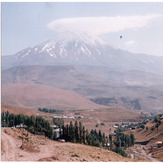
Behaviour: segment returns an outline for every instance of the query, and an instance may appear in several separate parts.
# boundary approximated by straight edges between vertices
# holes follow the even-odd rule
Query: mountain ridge
[[[72,33],[65,33],[57,35],[53,40],[44,42],[31,48],[27,48],[11,56],[2,56],[2,70],[17,66],[24,65],[53,65],[62,64],[60,65],[68,64],[76,66],[83,65],[92,65],[107,66],[108,68],[128,70],[140,70],[148,72],[151,72],[162,75],[163,69],[163,57],[152,56],[143,54],[136,54],[123,50],[115,48],[108,43],[101,39],[97,37],[90,36],[83,33],[76,34]]]

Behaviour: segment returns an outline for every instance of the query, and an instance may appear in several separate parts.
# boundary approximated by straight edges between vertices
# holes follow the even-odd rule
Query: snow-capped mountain
[[[132,70],[140,70],[152,72],[156,72],[158,73],[163,71],[163,57],[157,57],[146,55],[134,54],[123,50],[117,49],[113,47],[109,44],[103,40],[97,37],[91,36],[85,33],[76,32],[72,33],[68,32],[70,33],[65,33],[59,34],[52,40],[47,41],[34,47],[25,49],[11,56],[6,56],[2,57],[2,69],[6,69],[12,67],[22,65],[43,65],[66,64],[79,66],[83,65],[104,66],[115,69]]]
[[[47,41],[39,45],[35,46],[32,48],[28,48],[15,54],[15,56],[16,60],[21,61],[26,60],[26,63],[32,64],[33,60],[35,64],[49,64],[53,63],[64,64],[95,64],[93,63],[98,64],[98,62],[97,58],[101,55],[101,51],[107,43],[104,41],[96,37],[89,36],[88,34],[80,33],[64,33],[57,35],[53,40]]]

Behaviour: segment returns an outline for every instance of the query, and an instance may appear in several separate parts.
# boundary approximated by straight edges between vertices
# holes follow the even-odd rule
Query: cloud
[[[131,41],[128,41],[124,44],[128,45],[131,45],[135,43],[135,41],[133,40],[129,40]]]
[[[118,32],[127,29],[137,29],[142,28],[149,24],[154,19],[162,17],[162,15],[158,14],[148,14],[148,15],[141,16],[143,15],[129,16],[125,16],[105,17],[82,17],[70,18],[60,19],[50,22],[47,26],[48,28],[57,32],[67,32],[65,31],[74,32],[85,32],[91,34],[98,35],[113,32]]]

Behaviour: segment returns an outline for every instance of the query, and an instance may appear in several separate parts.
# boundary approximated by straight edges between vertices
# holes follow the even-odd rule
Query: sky
[[[135,53],[140,53],[158,56],[163,56],[163,2],[92,2],[27,2],[3,2],[1,6],[2,36],[2,56],[7,55],[12,55],[28,47],[32,47],[55,37],[57,33],[68,31],[75,31],[86,32],[92,35],[95,35],[103,39],[113,46],[122,49]]]

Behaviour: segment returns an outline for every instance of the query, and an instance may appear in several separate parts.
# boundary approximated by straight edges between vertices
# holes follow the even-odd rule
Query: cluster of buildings
[[[68,119],[73,119],[71,120],[77,119],[81,119],[85,117],[81,116],[75,116],[77,117],[72,116],[68,116],[62,115],[64,116],[53,116],[53,118],[57,118]]]

